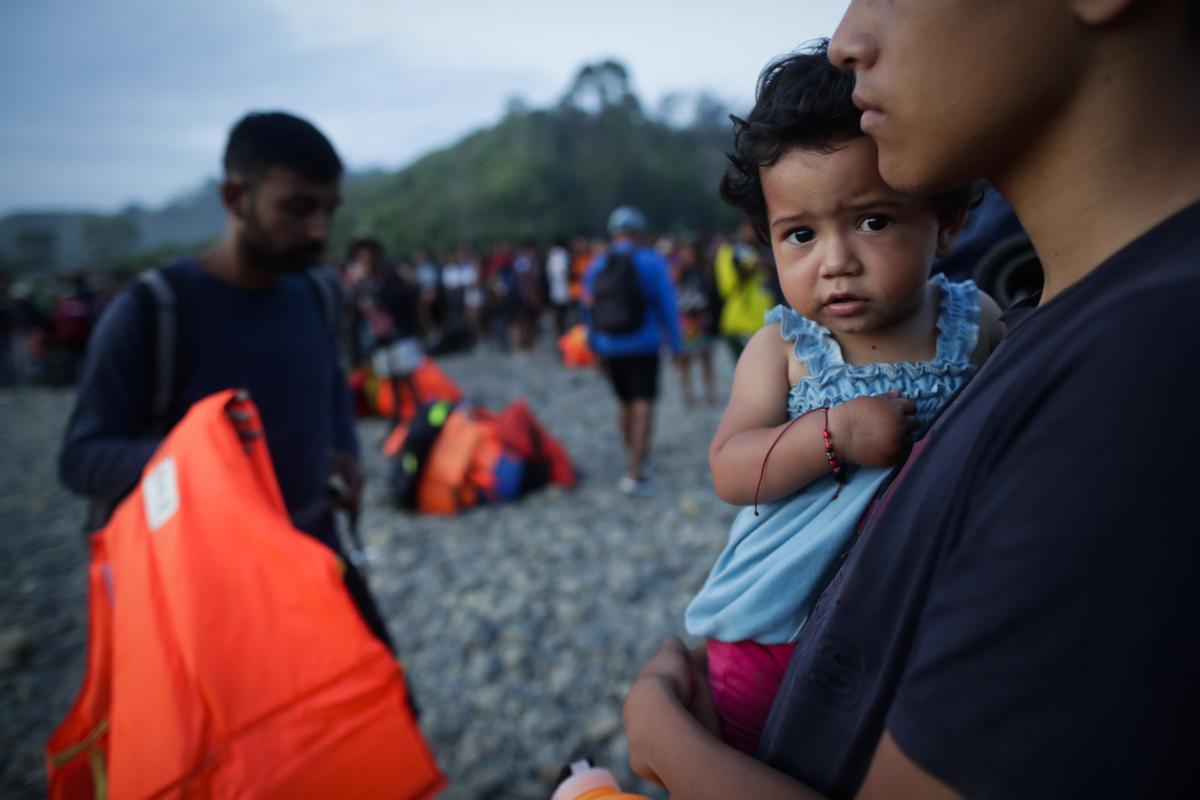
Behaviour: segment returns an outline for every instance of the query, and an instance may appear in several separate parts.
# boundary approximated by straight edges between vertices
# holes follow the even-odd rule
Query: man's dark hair
[[[719,186],[722,199],[745,214],[762,243],[769,243],[767,210],[759,173],[760,168],[771,166],[795,147],[822,153],[834,152],[851,140],[864,135],[860,127],[861,112],[853,103],[854,75],[832,65],[827,55],[828,39],[822,39],[768,65],[759,77],[754,108],[745,119],[731,115],[734,126],[733,152],[727,154],[729,164]],[[933,200],[940,213],[978,202],[979,191],[972,186],[937,195]]]
[[[375,237],[368,235],[360,235],[351,241],[347,251],[349,257],[354,257],[360,250],[367,249],[376,260],[381,260],[385,252],[381,242]]]
[[[223,163],[226,175],[237,175],[251,184],[257,183],[273,166],[293,170],[312,182],[326,183],[338,180],[343,172],[342,163],[329,140],[308,121],[283,112],[252,112],[241,119],[231,130],[224,154]]]

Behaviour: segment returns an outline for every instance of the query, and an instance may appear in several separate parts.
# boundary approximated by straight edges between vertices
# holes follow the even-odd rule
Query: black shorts
[[[653,400],[657,398],[659,363],[659,354],[612,357],[604,360],[604,369],[617,396],[623,403],[635,400]]]

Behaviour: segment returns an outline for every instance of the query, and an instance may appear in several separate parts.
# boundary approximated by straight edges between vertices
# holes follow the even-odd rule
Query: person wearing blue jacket
[[[617,487],[628,496],[645,497],[652,493],[646,473],[646,460],[652,436],[654,406],[657,396],[660,353],[665,343],[676,358],[682,353],[682,341],[674,289],[665,260],[652,249],[639,243],[647,228],[645,216],[633,206],[620,206],[611,213],[607,222],[612,244],[588,269],[584,278],[585,303],[594,303],[597,278],[615,254],[628,254],[636,268],[642,308],[640,325],[627,332],[618,333],[596,329],[594,315],[588,314],[589,345],[597,356],[619,402],[619,426],[626,450],[627,461],[625,473]]]

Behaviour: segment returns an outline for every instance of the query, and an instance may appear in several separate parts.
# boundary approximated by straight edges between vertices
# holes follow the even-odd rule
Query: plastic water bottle
[[[571,763],[563,772],[564,776],[550,800],[617,800],[649,800],[642,795],[622,792],[612,773],[605,769],[592,766],[591,760],[584,759]]]

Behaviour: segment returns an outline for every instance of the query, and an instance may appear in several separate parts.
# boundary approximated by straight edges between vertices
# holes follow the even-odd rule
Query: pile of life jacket
[[[430,798],[446,784],[410,712],[402,668],[364,623],[343,584],[340,559],[330,549],[291,526],[278,486],[254,405],[231,389],[198,402],[165,440],[147,466],[139,487],[119,505],[109,524],[90,541],[88,670],[76,702],[46,745],[50,798],[323,798]]]
[[[558,340],[558,345],[564,365],[571,367],[590,367],[596,363],[596,358],[588,344],[587,327],[580,322],[566,331]]]
[[[348,380],[355,399],[356,411],[359,416],[373,416],[392,417],[395,405],[391,382],[375,376],[371,367],[367,364],[353,371]],[[425,356],[411,377],[422,402],[441,400],[461,401],[463,394],[458,385],[429,358]],[[410,419],[417,410],[417,405],[408,393],[402,391],[400,419]]]
[[[543,428],[522,398],[498,413],[445,401],[426,404],[410,422],[396,427],[382,447],[391,460],[391,490],[396,507],[420,513],[452,514],[477,505],[508,502],[549,483],[569,488],[576,484],[576,474],[564,447]]]

